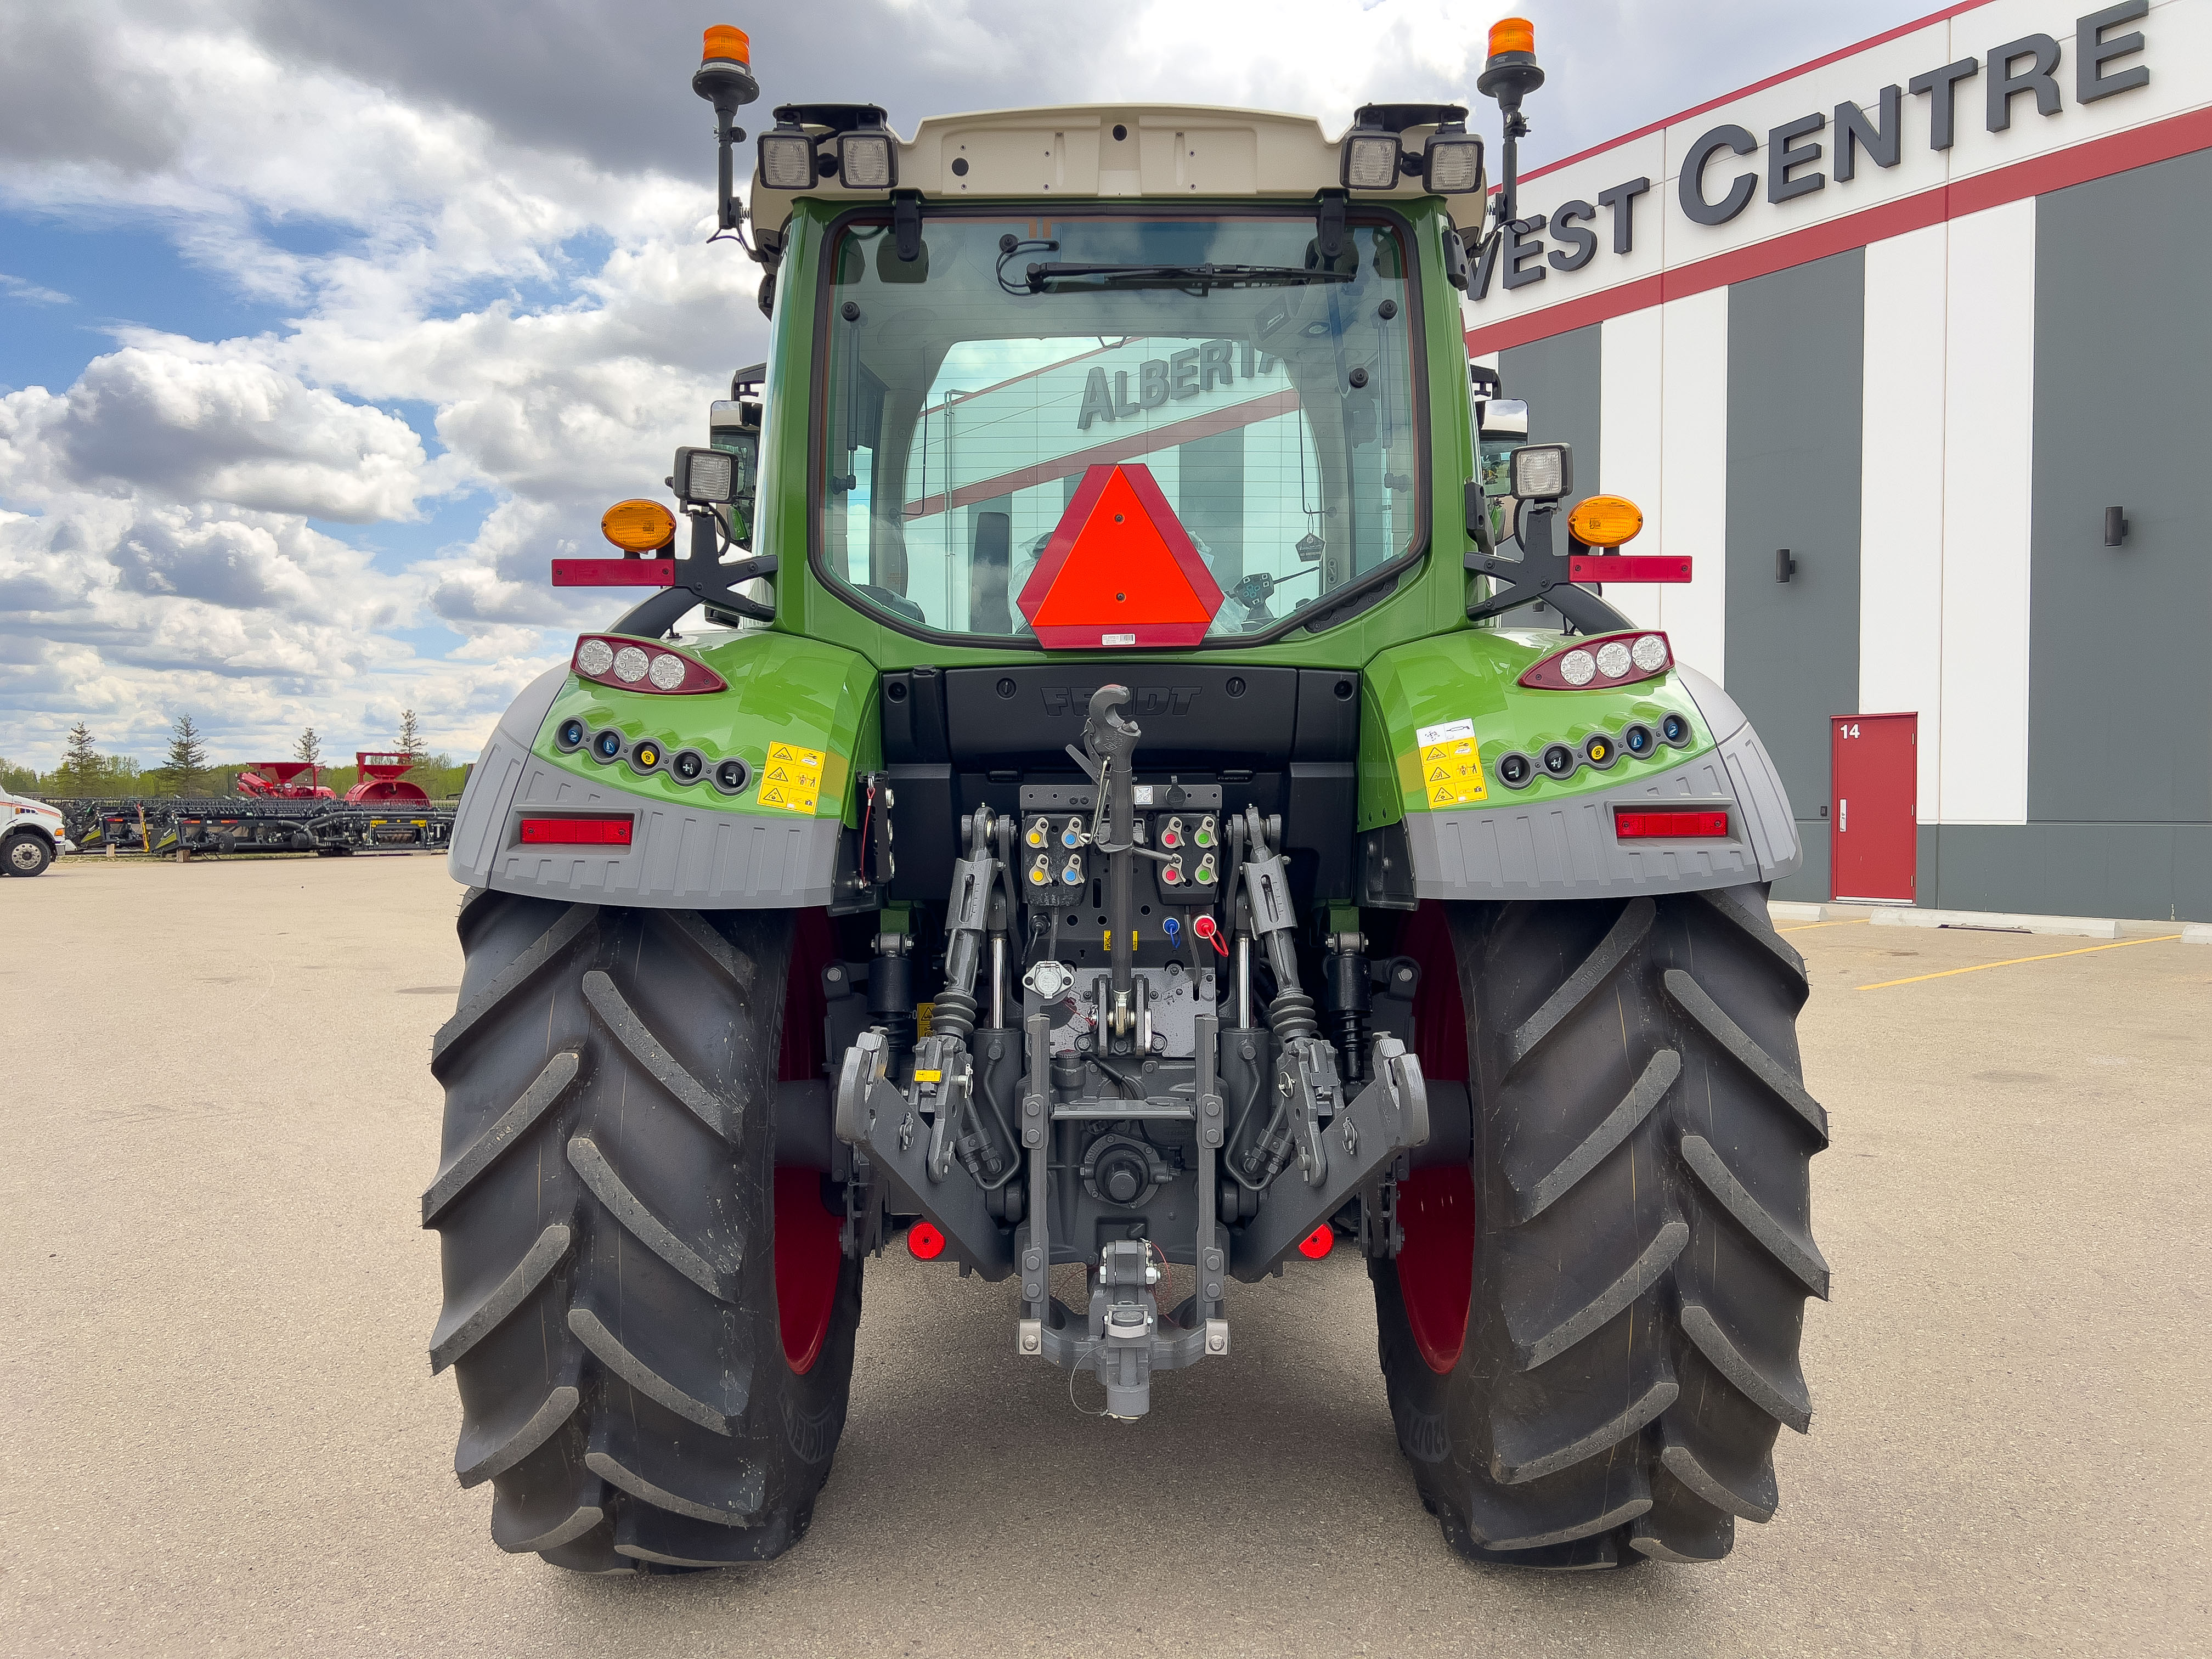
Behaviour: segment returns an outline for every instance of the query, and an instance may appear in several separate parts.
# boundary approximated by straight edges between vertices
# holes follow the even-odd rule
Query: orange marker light
[[[1297,1247],[1300,1253],[1309,1260],[1319,1260],[1330,1254],[1334,1244],[1334,1231],[1331,1224],[1324,1223],[1300,1241]]]
[[[1488,53],[1492,58],[1508,52],[1534,53],[1534,25],[1527,19],[1509,17],[1492,25],[1488,36]]]
[[[1570,511],[1568,529],[1574,537],[1587,545],[1612,548],[1624,544],[1641,532],[1644,517],[1635,503],[1620,495],[1599,495],[1586,498]]]
[[[946,1247],[946,1240],[940,1231],[927,1221],[915,1221],[906,1234],[908,1250],[916,1259],[926,1261],[933,1261],[941,1256]]]
[[[673,514],[661,503],[644,499],[629,499],[613,505],[602,516],[601,532],[609,542],[627,552],[644,553],[665,546],[673,539],[676,527]]]
[[[749,39],[744,32],[733,26],[711,26],[704,31],[702,61],[719,59],[732,60],[750,65]]]

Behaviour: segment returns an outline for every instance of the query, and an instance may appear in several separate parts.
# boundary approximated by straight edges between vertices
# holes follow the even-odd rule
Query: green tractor
[[[447,1092],[443,1160],[422,1215],[441,1234],[445,1303],[431,1357],[459,1381],[459,1480],[492,1486],[495,1541],[580,1571],[688,1570],[776,1557],[805,1532],[845,1421],[865,1261],[888,1248],[1019,1291],[1004,1364],[1083,1372],[1105,1412],[1141,1418],[1159,1372],[1235,1364],[1237,1286],[1356,1249],[1372,1279],[1385,1395],[1423,1503],[1469,1559],[1553,1570],[1717,1558],[1777,1507],[1772,1442],[1810,1420],[1798,1354],[1803,1303],[1829,1276],[1808,1231],[1808,1170],[1826,1117],[1802,1086],[1794,1023],[1808,985],[1765,898],[1801,855],[1781,782],[1741,710],[1597,589],[1687,564],[1619,553],[1641,517],[1617,496],[1576,505],[1566,447],[1526,442],[1527,412],[1467,356],[1460,302],[1508,221],[1521,98],[1542,73],[1507,28],[1480,84],[1505,116],[1504,197],[1489,216],[1482,143],[1459,106],[1370,105],[1340,140],[1289,115],[1135,104],[933,118],[902,141],[874,105],[785,105],[757,139],[749,215],[732,187],[734,114],[757,94],[743,34],[714,29],[694,85],[718,110],[723,231],[761,263],[773,342],[653,499],[609,512],[617,557],[559,563],[556,580],[637,586],[642,600],[519,696],[475,766],[452,838],[465,984],[431,1061]]]

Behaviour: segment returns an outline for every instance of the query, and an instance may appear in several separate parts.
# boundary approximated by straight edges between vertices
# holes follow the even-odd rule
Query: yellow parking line
[[[2182,935],[2175,934],[2120,941],[2019,958],[2014,958],[1860,986],[1855,988],[1862,990],[1885,988],[1990,969],[2156,942],[2169,942],[2179,939]]]
[[[1819,928],[1848,925],[1868,925],[1871,918],[1855,918],[1838,921],[1802,925],[1777,930],[1780,933],[1787,933]]]

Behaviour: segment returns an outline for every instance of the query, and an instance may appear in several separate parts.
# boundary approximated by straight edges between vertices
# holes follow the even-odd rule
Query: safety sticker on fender
[[[769,746],[761,776],[758,799],[762,804],[795,811],[811,813],[816,810],[825,757],[823,752],[776,742]]]
[[[1487,796],[1479,746],[1474,737],[1471,720],[1462,720],[1423,729],[1418,733],[1421,744],[1419,763],[1425,795],[1430,806],[1447,806],[1486,800]]]

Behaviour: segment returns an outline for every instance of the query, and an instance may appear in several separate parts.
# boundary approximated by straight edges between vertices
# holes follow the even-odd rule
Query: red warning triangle
[[[1146,466],[1131,464],[1090,466],[1017,600],[1043,646],[1052,649],[1193,646],[1200,641],[1224,597]]]

